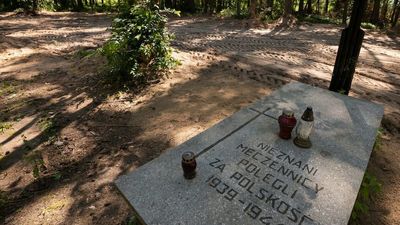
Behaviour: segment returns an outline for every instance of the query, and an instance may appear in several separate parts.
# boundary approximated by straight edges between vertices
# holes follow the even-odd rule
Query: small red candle
[[[294,128],[296,125],[297,121],[295,117],[294,118],[294,113],[291,111],[284,110],[281,116],[279,116],[278,121],[280,126],[280,130],[279,135],[282,139],[290,139],[291,137],[291,133]]]

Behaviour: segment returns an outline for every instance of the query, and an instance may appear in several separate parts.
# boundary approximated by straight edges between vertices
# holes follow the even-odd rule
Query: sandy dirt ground
[[[112,183],[119,175],[132,171],[171,148],[180,144],[223,119],[292,80],[327,88],[333,68],[341,28],[336,26],[303,24],[288,28],[259,26],[248,21],[223,20],[208,18],[184,18],[171,20],[168,25],[170,30],[176,34],[176,40],[172,43],[175,49],[174,56],[183,62],[169,76],[142,89],[129,92],[120,92],[106,83],[100,75],[106,62],[99,56],[85,57],[81,49],[96,49],[110,36],[110,17],[102,14],[58,13],[45,13],[37,17],[18,16],[0,13],[0,120],[4,122],[0,131],[0,223],[20,225],[25,224],[129,224],[133,214],[129,206],[118,193]],[[373,32],[367,32],[353,84],[352,96],[385,105],[385,114],[382,124],[383,131],[381,147],[373,152],[368,169],[382,184],[382,192],[372,201],[370,213],[363,219],[362,224],[400,224],[400,156],[397,152],[400,147],[400,39]]]

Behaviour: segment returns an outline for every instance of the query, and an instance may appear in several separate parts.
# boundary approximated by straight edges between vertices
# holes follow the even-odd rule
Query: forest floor
[[[328,86],[339,41],[341,26],[302,24],[287,28],[276,26],[265,27],[250,21],[224,20],[209,18],[184,18],[171,20],[167,25],[176,35],[174,56],[183,62],[169,76],[141,90],[122,92],[108,85],[100,75],[106,61],[99,56],[86,57],[82,49],[96,49],[110,36],[110,17],[103,14],[64,13],[46,13],[36,17],[19,16],[0,13],[0,122],[0,204],[0,216],[5,224],[128,224],[133,213],[112,184],[119,175],[129,172],[158,156],[164,151],[180,144],[242,108],[270,93],[292,79],[324,88]],[[382,184],[382,191],[371,204],[370,214],[363,218],[362,224],[400,224],[400,156],[397,152],[400,148],[400,39],[367,30],[354,80],[351,96],[383,104],[385,109],[381,147],[373,152],[368,169]]]

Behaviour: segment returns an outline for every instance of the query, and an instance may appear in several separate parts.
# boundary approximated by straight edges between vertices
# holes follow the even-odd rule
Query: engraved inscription
[[[259,143],[252,148],[242,143],[235,148],[235,151],[239,151],[242,155],[233,163],[235,170],[224,170],[228,166],[221,158],[215,158],[209,162],[209,166],[216,169],[216,174],[210,176],[206,181],[207,184],[228,201],[233,203],[236,202],[243,206],[241,209],[244,214],[257,221],[261,224],[270,225],[293,224],[299,225],[312,224],[318,224],[302,208],[296,205],[296,201],[301,201],[301,198],[297,197],[301,189],[313,192],[317,197],[325,188],[315,181],[318,174],[318,168],[300,160],[289,154],[284,152],[280,149],[264,143]],[[275,217],[280,214],[279,223]],[[282,218],[286,221],[282,224]]]

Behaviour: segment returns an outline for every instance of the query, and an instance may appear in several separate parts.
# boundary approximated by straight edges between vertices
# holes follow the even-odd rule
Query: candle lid
[[[186,162],[190,162],[194,160],[195,158],[195,154],[193,152],[187,151],[189,152],[184,152],[182,155],[182,160]]]
[[[292,117],[294,116],[294,112],[290,110],[283,110],[283,113],[285,116]]]
[[[313,111],[312,107],[309,106],[304,112],[301,118],[306,121],[313,121],[314,119],[313,115]]]

